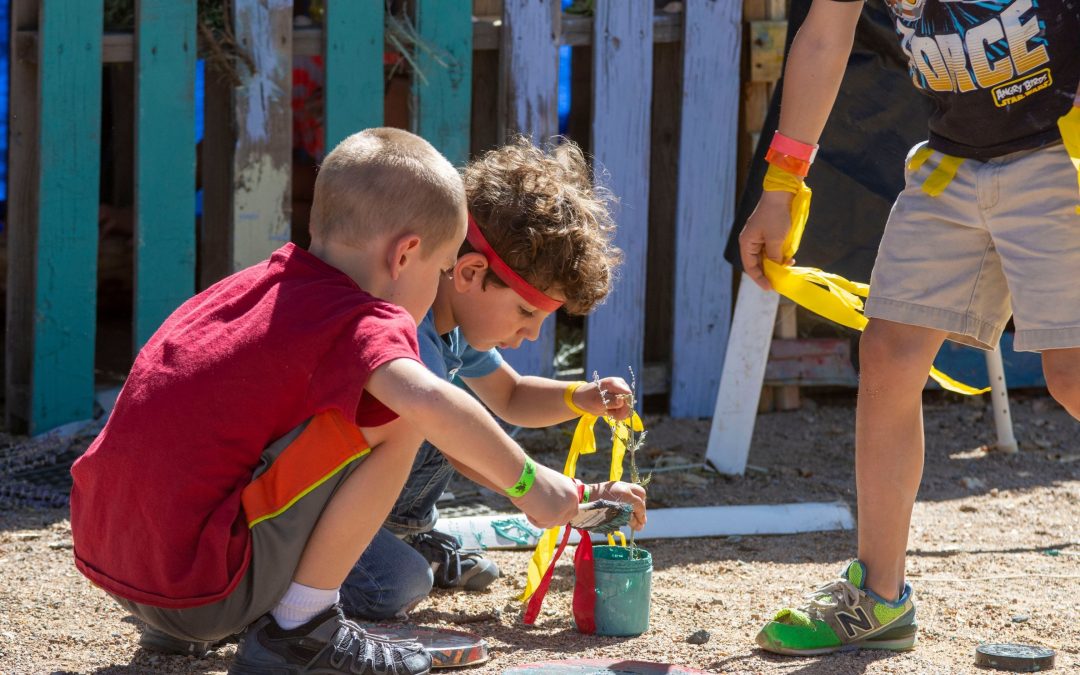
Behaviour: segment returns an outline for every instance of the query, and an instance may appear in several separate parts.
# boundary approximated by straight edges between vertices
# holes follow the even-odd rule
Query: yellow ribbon
[[[526,587],[520,599],[526,602],[536,589],[551,563],[561,527],[548,528],[540,537],[528,566]],[[575,430],[563,472],[565,476],[575,477],[578,459],[583,455],[593,454],[597,451],[594,427],[599,417],[590,413],[586,413],[581,416]],[[644,430],[642,421],[636,412],[632,412],[628,421],[620,421],[607,417],[603,418],[612,430],[613,438],[612,458],[609,474],[610,480],[615,481],[621,480],[623,472],[623,463],[630,431],[640,432]],[[616,532],[622,540],[622,546],[626,545],[625,536],[620,532]],[[609,543],[614,544],[614,537],[608,535]]]
[[[947,186],[951,183],[964,159],[942,153],[942,159],[922,184],[922,190],[932,197],[936,197],[943,193]],[[918,171],[935,152],[925,144],[916,151],[908,162],[907,168],[911,171]]]
[[[842,277],[814,268],[781,265],[765,257],[763,261],[764,273],[776,291],[803,307],[835,322],[861,332],[869,322],[863,313],[864,308],[862,299],[868,297],[869,284],[850,281]],[[765,191],[786,191],[794,194],[791,210],[792,226],[783,244],[783,259],[793,258],[798,248],[808,217],[812,191],[805,183],[793,175],[770,165],[764,181]],[[959,382],[932,367],[929,375],[943,388],[960,394],[973,395],[984,393],[990,388],[978,389]],[[922,147],[911,161],[925,162],[929,155],[921,156]],[[943,190],[951,178],[950,176],[939,189]],[[951,170],[955,176],[955,167]]]
[[[1058,126],[1067,151],[1077,172],[1078,184],[1080,186],[1080,106],[1073,105],[1069,113],[1058,119]],[[1076,212],[1080,215],[1080,205],[1076,206]]]

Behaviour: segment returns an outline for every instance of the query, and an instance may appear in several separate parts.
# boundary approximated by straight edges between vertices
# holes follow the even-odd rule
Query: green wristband
[[[581,503],[589,503],[590,499],[590,488],[588,484],[583,484],[583,493]]]
[[[534,461],[526,455],[525,463],[521,475],[515,485],[505,491],[508,496],[512,498],[516,498],[524,496],[533,486],[536,476],[536,465]]]

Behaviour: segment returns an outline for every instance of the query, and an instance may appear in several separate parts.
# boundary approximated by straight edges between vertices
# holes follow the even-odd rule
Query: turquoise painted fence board
[[[422,39],[433,47],[433,51],[419,50],[416,57],[419,74],[412,77],[413,111],[413,130],[430,142],[456,166],[464,165],[468,160],[470,144],[472,59],[473,33],[471,3],[454,0],[418,0],[416,7],[416,27]]]
[[[41,4],[39,49],[40,159],[38,190],[39,208],[33,332],[30,433],[34,433],[91,416],[94,390],[94,343],[95,333],[101,102],[101,48],[103,25],[103,5],[99,2],[53,2]]]
[[[731,319],[732,267],[722,258],[734,212],[740,70],[741,2],[718,2],[714,0],[687,0],[684,4],[685,16],[682,108],[675,231],[675,283],[670,413],[677,417],[709,417],[713,412]]]
[[[383,1],[326,0],[325,39],[324,133],[326,151],[330,150],[346,137],[365,128],[382,126],[384,117],[384,72],[383,63],[384,41],[384,5]]]
[[[251,56],[251,69],[242,63],[239,67],[241,83],[234,91],[234,120],[237,136],[233,159],[233,246],[233,271],[258,263],[291,239],[291,185],[292,153],[291,95],[292,47],[292,0],[233,0],[234,29],[240,46]]]
[[[544,143],[558,132],[557,103],[559,24],[557,19],[558,3],[529,0],[505,0],[501,38],[500,90],[503,97],[500,123],[504,134],[519,132],[530,136],[535,142]],[[551,317],[544,324],[537,340],[505,353],[508,362],[518,371],[526,374],[548,376],[552,374],[555,343],[555,318]]]
[[[140,0],[137,4],[136,43],[135,180],[135,272],[134,337],[136,350],[142,346],[170,313],[193,293],[195,280],[195,177],[194,90],[196,51],[196,0]]]
[[[597,182],[606,185],[619,199],[613,210],[617,226],[615,241],[624,254],[624,261],[609,298],[587,319],[585,364],[587,379],[595,370],[601,375],[627,375],[628,365],[640,377],[643,372],[643,361],[649,200],[650,128],[652,80],[653,12],[651,4],[618,0],[598,0],[595,6],[593,50],[593,99],[592,142]]]

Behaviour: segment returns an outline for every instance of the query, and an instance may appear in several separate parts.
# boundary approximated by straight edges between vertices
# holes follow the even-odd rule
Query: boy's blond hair
[[[315,183],[309,231],[313,240],[331,240],[360,247],[372,237],[388,233],[414,232],[423,238],[423,258],[458,233],[464,218],[465,199],[461,177],[445,157],[425,140],[409,132],[393,128],[372,128],[351,135],[338,144],[327,156],[319,168]]]
[[[583,153],[575,143],[564,139],[546,152],[524,137],[518,137],[505,146],[490,151],[464,168],[464,180],[469,210],[494,251],[517,273],[540,290],[558,289],[567,297],[563,308],[571,314],[586,314],[604,299],[610,290],[614,270],[621,260],[621,253],[611,242],[614,226],[607,207],[612,198],[605,190],[594,188],[591,174]],[[494,274],[488,274],[484,281],[505,286]],[[461,253],[475,250],[465,241]]]

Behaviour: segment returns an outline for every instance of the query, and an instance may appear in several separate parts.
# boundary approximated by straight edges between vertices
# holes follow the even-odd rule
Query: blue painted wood
[[[98,233],[97,221],[99,190],[102,31],[104,26],[102,2],[42,2],[40,11],[39,64],[40,125],[39,129],[38,220],[34,301],[30,432],[34,433],[91,416],[94,390],[94,347],[96,312],[96,264]]]
[[[732,303],[732,269],[722,256],[734,214],[740,83],[741,2],[719,2],[715,0],[685,0],[685,20],[682,106],[675,233],[675,282],[670,413],[676,417],[709,417],[713,411],[730,326]]]
[[[980,387],[989,386],[985,352],[958,344],[947,340],[935,358],[935,366],[950,376],[972,386]],[[1021,388],[1045,388],[1046,384],[1043,373],[1040,354],[1032,352],[1018,352],[1013,349],[1014,333],[1010,331],[1003,334],[1000,342],[1007,386],[1009,390]],[[928,379],[927,389],[940,389],[936,382]]]
[[[468,160],[470,143],[472,60],[472,43],[473,33],[471,3],[464,3],[457,0],[418,0],[416,7],[416,26],[421,38],[433,47],[433,51],[419,50],[416,57],[419,74],[414,74],[412,80],[413,103],[412,110],[413,116],[412,125],[415,132],[430,142],[456,166],[463,166]]]
[[[605,184],[618,199],[614,214],[617,225],[615,241],[624,254],[624,260],[610,296],[587,320],[585,366],[587,376],[596,371],[601,375],[627,375],[628,365],[639,377],[643,370],[646,276],[648,229],[651,102],[652,81],[653,11],[650,3],[598,0],[595,6],[593,50],[593,89],[592,149],[597,184]]]
[[[380,1],[326,0],[325,37],[324,45],[325,71],[324,101],[325,105],[325,147],[328,152],[347,136],[366,128],[382,126],[384,117],[384,76],[383,63],[384,41],[384,3]]]
[[[195,274],[195,174],[194,87],[197,44],[196,29],[196,0],[139,0],[136,6],[135,219],[135,271],[134,336],[136,350],[142,346],[170,313],[193,293]]]
[[[558,133],[558,48],[559,38],[558,3],[529,0],[504,0],[500,71],[503,115],[500,122],[504,135],[520,132],[529,136],[537,143],[543,143]],[[555,320],[553,316],[545,322],[537,340],[504,354],[510,364],[520,372],[533,375],[550,376],[553,372],[555,345]]]

